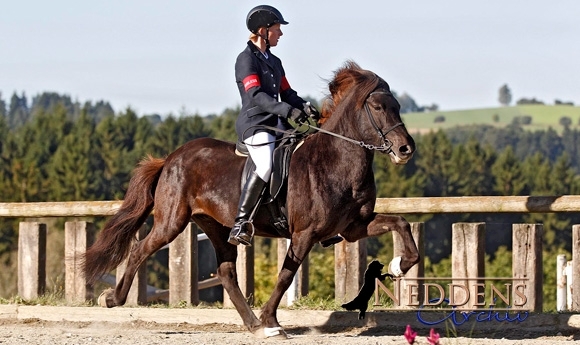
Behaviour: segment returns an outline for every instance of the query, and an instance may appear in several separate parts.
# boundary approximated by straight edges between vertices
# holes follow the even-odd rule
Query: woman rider
[[[242,106],[236,122],[236,130],[239,140],[244,142],[255,165],[255,171],[251,173],[242,189],[236,219],[228,240],[232,244],[250,245],[253,234],[249,223],[250,217],[255,208],[259,207],[258,202],[270,178],[273,152],[275,145],[276,133],[262,126],[268,126],[283,129],[291,128],[287,119],[300,123],[305,122],[310,115],[314,118],[320,117],[318,111],[298,95],[289,85],[280,59],[271,53],[270,47],[277,46],[279,38],[283,35],[281,25],[289,24],[275,7],[265,5],[261,5],[251,9],[246,18],[246,24],[251,34],[246,48],[238,55],[235,66],[235,76],[242,102]]]

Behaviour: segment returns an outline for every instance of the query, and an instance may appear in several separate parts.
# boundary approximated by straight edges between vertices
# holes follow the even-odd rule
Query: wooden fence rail
[[[455,197],[420,197],[398,198],[377,198],[375,212],[391,214],[429,214],[452,213],[527,213],[580,212],[580,196],[572,195],[562,196],[477,196]],[[0,203],[0,217],[25,218],[58,217],[111,216],[120,208],[122,201],[73,201],[70,202],[5,203]]]
[[[379,213],[404,214],[466,213],[527,213],[580,212],[580,196],[519,196],[515,197],[456,197],[434,198],[377,198],[375,211]],[[186,302],[193,305],[199,302],[198,291],[196,250],[197,228],[192,224],[170,246],[170,290],[156,293],[167,297],[170,303]],[[23,222],[20,226],[19,248],[18,291],[22,298],[33,298],[45,291],[46,225],[36,222]],[[542,298],[541,224],[515,224],[513,230],[513,278],[526,276],[531,282],[526,309],[540,311]],[[87,202],[5,203],[0,203],[0,217],[32,218],[109,216],[115,213],[121,205],[121,201]],[[452,256],[454,277],[471,278],[482,274],[484,233],[485,223],[462,223],[453,225]],[[65,231],[66,298],[71,302],[94,298],[92,292],[78,272],[77,255],[85,250],[94,238],[95,228],[90,222],[66,222]],[[352,298],[361,286],[366,262],[366,242],[362,241],[355,243],[341,243],[335,246],[335,266],[336,300],[343,301]],[[240,285],[245,296],[253,296],[253,247],[238,248],[240,254],[238,264]],[[308,266],[296,277],[296,285],[289,290],[285,299],[289,304],[295,298],[307,293]],[[144,280],[145,272],[141,272],[135,279],[133,291],[129,298],[129,303],[143,303],[146,299],[147,286]],[[423,251],[423,223],[412,223],[413,235],[420,251]],[[421,280],[424,268],[421,263],[408,273],[406,281]],[[579,267],[577,255],[580,243],[573,243],[573,266]],[[580,278],[572,280],[572,290],[580,291]],[[278,241],[279,251],[283,252],[287,242],[283,239]],[[574,306],[580,306],[578,295],[572,297]],[[578,238],[579,226],[575,226],[573,238]],[[396,254],[400,245],[395,236],[394,242]],[[217,284],[213,282],[201,282],[204,287]],[[227,296],[224,292],[224,305],[229,306]],[[117,271],[117,275],[124,270],[122,266]]]

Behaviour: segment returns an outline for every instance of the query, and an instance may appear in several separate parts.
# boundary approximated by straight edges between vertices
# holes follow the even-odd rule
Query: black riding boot
[[[235,220],[235,223],[230,233],[228,242],[234,245],[242,244],[247,246],[251,245],[251,241],[253,236],[253,226],[250,222],[253,211],[259,206],[259,201],[267,183],[262,180],[254,171],[248,178],[242,190],[238,207],[238,213]]]

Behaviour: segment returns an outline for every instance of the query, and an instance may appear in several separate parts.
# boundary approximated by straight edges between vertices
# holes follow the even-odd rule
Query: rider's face
[[[280,24],[273,24],[269,29],[269,34],[268,38],[269,40],[270,46],[276,46],[279,40],[279,39],[283,34]]]

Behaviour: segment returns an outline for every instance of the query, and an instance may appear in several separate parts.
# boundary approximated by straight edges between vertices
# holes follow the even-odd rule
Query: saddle
[[[287,180],[289,173],[289,165],[292,153],[300,147],[304,140],[293,136],[287,136],[277,143],[273,153],[273,165],[270,179],[262,197],[261,205],[266,205],[269,209],[275,226],[282,236],[289,238],[290,236],[288,229],[282,230],[275,224],[280,212],[286,217],[285,211],[287,190]],[[245,184],[248,177],[255,169],[255,164],[249,154],[245,143],[238,140],[235,151],[238,156],[247,157],[247,159],[243,169],[240,183],[242,188]]]

